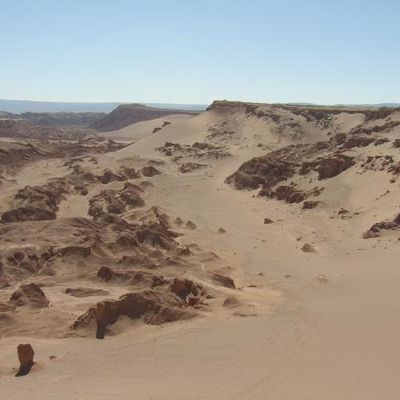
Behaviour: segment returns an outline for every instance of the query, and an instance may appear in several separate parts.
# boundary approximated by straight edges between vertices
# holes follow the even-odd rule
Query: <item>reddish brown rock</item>
[[[234,289],[236,288],[234,280],[231,278],[223,275],[217,274],[213,274],[213,279],[219,284],[223,286],[229,288]]]
[[[196,163],[190,162],[189,162],[181,164],[178,168],[178,171],[185,174],[188,173],[189,173],[198,169],[207,167],[207,165],[205,164]]]
[[[125,176],[121,174],[117,174],[110,170],[111,169],[106,169],[101,176],[98,177],[98,179],[101,183],[106,184],[110,182],[117,181],[122,181],[126,180],[126,177]]]
[[[140,177],[139,171],[138,173],[135,168],[131,168],[123,166],[120,172],[128,178],[131,179],[136,179]]]
[[[102,266],[98,272],[97,277],[107,282],[113,281],[114,282],[120,282],[126,284],[144,287],[147,288],[152,288],[164,285],[169,282],[161,275],[155,275],[147,271],[137,270],[119,270],[115,271],[108,267]],[[101,290],[102,289],[96,289],[96,291]]]
[[[393,221],[384,221],[373,224],[363,235],[363,239],[367,239],[381,236],[381,231],[384,230],[396,230],[400,229],[400,220],[395,220]]]
[[[226,183],[234,185],[238,189],[256,189],[262,185],[266,188],[269,188],[282,181],[292,176],[295,172],[296,164],[283,160],[275,153],[270,153],[265,156],[252,159],[241,166],[238,171],[226,179]]]
[[[197,306],[200,304],[200,298],[198,297],[189,297],[187,300],[187,304],[192,307],[196,307]]]
[[[144,225],[137,230],[135,234],[136,239],[138,243],[142,244],[146,244],[152,247],[161,248],[167,250],[177,247],[177,243],[175,242],[174,238],[178,236],[176,233],[168,229],[165,224],[157,223],[150,224]]]
[[[32,367],[34,364],[34,351],[31,345],[29,344],[20,344],[17,349],[20,366],[19,370],[16,375],[17,377],[27,375],[30,371]]]
[[[348,149],[354,148],[357,147],[363,147],[367,146],[375,141],[376,140],[372,137],[367,136],[353,135],[343,143],[342,147]]]
[[[233,296],[229,296],[224,300],[223,305],[224,307],[231,308],[238,307],[240,304],[240,302],[237,297]]]
[[[48,220],[55,219],[59,204],[69,189],[69,184],[60,178],[41,186],[28,186],[18,191],[14,198],[14,200],[16,207],[3,213],[1,217],[1,222],[33,221]]]
[[[267,188],[263,188],[258,195],[278,199],[276,200],[284,201],[288,203],[298,203],[302,201],[307,197],[306,193],[302,191],[297,189],[293,186],[285,185],[280,185],[275,190],[271,190]]]
[[[346,156],[342,154],[338,154],[338,155],[322,159],[316,169],[318,173],[318,177],[320,180],[334,177],[338,175],[349,168],[354,165],[353,157]]]
[[[140,292],[131,293],[121,296],[119,300],[113,301],[104,301],[97,304],[96,317],[96,323],[97,327],[96,338],[103,339],[105,336],[107,326],[114,324],[121,316],[126,316],[132,319],[141,319],[148,324],[157,325],[191,317],[195,315],[185,309],[186,303],[181,300],[177,297],[170,294],[163,293],[150,290]]]
[[[305,243],[302,247],[301,249],[303,252],[310,253],[314,253],[315,251],[314,247],[310,244],[309,243]]]
[[[189,220],[188,222],[187,220],[186,227],[189,229],[193,230],[197,228],[195,224],[191,221]]]
[[[141,173],[142,171],[143,176],[147,177],[151,177],[162,174],[161,173],[161,172],[155,168],[156,167],[149,165],[151,166],[146,166],[142,168]]]
[[[195,297],[200,295],[204,292],[201,286],[194,282],[188,279],[183,279],[175,278],[171,285],[170,284],[169,290],[180,298],[184,300],[190,295],[195,296]]]
[[[10,298],[10,304],[14,305],[17,307],[28,305],[34,307],[41,308],[46,307],[50,304],[45,294],[42,289],[32,282],[31,284],[21,285],[18,290],[13,293]]]
[[[393,142],[393,147],[396,148],[400,148],[400,139],[395,139]]]
[[[109,281],[114,277],[114,273],[112,269],[108,267],[104,266],[103,266],[98,270],[97,277],[100,278],[105,281]]]
[[[304,201],[302,208],[305,210],[309,210],[314,208],[317,207],[320,202],[319,201],[315,201],[309,200],[311,201]]]
[[[96,220],[106,218],[108,214],[113,214],[120,215],[125,212],[127,208],[133,208],[142,207],[145,203],[141,196],[143,189],[138,186],[128,182],[125,182],[124,187],[120,190],[103,190],[98,194],[91,198],[89,202],[89,209],[88,213]]]
[[[5,223],[9,222],[24,221],[34,221],[47,220],[51,220],[56,218],[56,213],[51,211],[39,209],[34,207],[19,207],[14,209],[4,212],[1,217],[1,222]]]
[[[0,312],[6,312],[13,311],[15,308],[11,305],[6,303],[0,302]]]

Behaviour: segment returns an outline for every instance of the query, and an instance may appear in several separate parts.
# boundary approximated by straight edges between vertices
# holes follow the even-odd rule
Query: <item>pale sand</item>
[[[233,276],[240,286],[257,283],[257,288],[243,288],[243,297],[253,304],[257,316],[237,317],[218,306],[199,319],[156,327],[124,321],[121,325],[121,334],[98,341],[91,338],[72,339],[5,338],[1,340],[0,389],[5,398],[20,399],[233,399],[313,400],[328,399],[398,399],[400,391],[398,376],[400,293],[397,288],[400,276],[398,264],[399,249],[396,241],[365,240],[360,236],[374,222],[391,217],[398,206],[398,184],[390,184],[388,174],[376,172],[356,176],[351,169],[330,180],[320,198],[325,204],[312,212],[302,212],[299,207],[272,200],[253,198],[249,192],[237,191],[224,184],[224,179],[251,157],[267,153],[256,146],[260,140],[271,146],[286,139],[278,139],[257,121],[249,121],[233,140],[232,157],[216,162],[214,167],[185,175],[177,174],[175,166],[168,164],[164,167],[168,174],[152,178],[154,187],[149,189],[148,197],[153,199],[171,215],[194,221],[198,228],[182,237],[184,242],[194,242],[217,253],[236,268]],[[207,113],[178,121],[154,135],[133,126],[124,129],[124,137],[138,142],[126,149],[99,157],[99,169],[104,165],[117,165],[121,159],[134,156],[164,158],[155,148],[167,141],[188,144],[205,139],[208,125],[216,122],[214,114]],[[13,378],[11,367],[17,366],[16,344],[29,341],[36,350],[38,366],[24,379]],[[71,196],[61,207],[61,216],[85,214],[86,204]],[[24,169],[19,178],[21,182],[46,180],[48,172],[30,169],[32,176]],[[328,217],[342,207],[364,213],[349,220]],[[303,242],[312,243],[318,251],[314,254],[300,252]],[[343,121],[346,126],[356,126],[356,115]],[[398,151],[386,145],[384,154],[394,154]],[[262,224],[266,216],[277,222],[270,225]],[[328,282],[322,282],[315,279],[320,274],[326,275]],[[377,200],[388,188],[392,192]],[[222,235],[217,232],[221,226],[227,231]],[[375,148],[359,150],[365,154]],[[316,140],[317,133],[308,139]]]

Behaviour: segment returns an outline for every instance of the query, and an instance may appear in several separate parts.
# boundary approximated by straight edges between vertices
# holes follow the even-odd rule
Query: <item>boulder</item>
[[[103,266],[98,270],[97,277],[105,281],[109,281],[113,279],[114,275],[114,271],[110,268],[106,266]]]
[[[42,308],[49,306],[49,301],[46,296],[42,289],[32,282],[31,284],[21,285],[18,290],[13,293],[10,298],[10,304],[11,304],[17,307],[28,305],[33,307]]]
[[[32,367],[34,364],[34,351],[31,345],[29,344],[20,344],[17,349],[18,353],[19,363],[20,361],[20,367],[16,375],[17,377],[27,375],[30,371]]]
[[[147,177],[151,177],[162,174],[161,173],[161,172],[155,168],[156,167],[149,165],[151,166],[147,166],[143,167],[141,171],[143,176]]]
[[[195,296],[195,297],[200,295],[204,292],[203,291],[202,287],[196,283],[188,279],[183,279],[175,278],[171,285],[169,286],[169,290],[183,300],[187,300],[185,299],[190,295]]]
[[[234,289],[236,288],[234,280],[231,278],[223,275],[217,274],[213,274],[213,279],[219,284],[223,286],[229,288]]]
[[[188,229],[193,230],[197,228],[197,227],[193,222],[189,220],[188,222],[187,220],[186,226]]]
[[[223,306],[229,308],[234,308],[239,306],[240,304],[240,302],[237,297],[233,296],[228,296],[225,300],[224,299]]]
[[[310,200],[308,201],[304,201],[302,208],[304,210],[309,210],[315,208],[319,203],[319,201],[314,201]]]
[[[310,244],[309,243],[305,243],[302,247],[301,250],[304,252],[308,253],[315,252],[315,251],[314,247]]]

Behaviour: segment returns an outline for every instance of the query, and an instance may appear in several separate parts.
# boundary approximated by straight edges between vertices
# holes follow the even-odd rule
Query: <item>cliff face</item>
[[[196,116],[197,112],[193,111],[174,109],[166,109],[154,108],[138,104],[119,105],[116,109],[91,125],[91,127],[100,131],[108,131],[120,129],[126,126],[139,122],[158,118],[164,116],[175,114],[192,114]]]

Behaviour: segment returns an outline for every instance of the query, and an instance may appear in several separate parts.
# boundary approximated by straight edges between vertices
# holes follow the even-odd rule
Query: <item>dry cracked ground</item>
[[[178,399],[397,399],[400,388],[397,378],[399,320],[398,264],[400,232],[399,188],[400,162],[400,110],[347,107],[309,107],[216,101],[200,115],[168,115],[103,132],[79,130],[51,135],[47,126],[45,139],[36,127],[28,136],[23,126],[8,133],[4,127],[0,141],[0,331],[1,340],[0,383],[2,392],[12,398],[99,399],[103,398]],[[35,351],[35,363],[27,377],[15,378],[17,344],[31,343]]]

